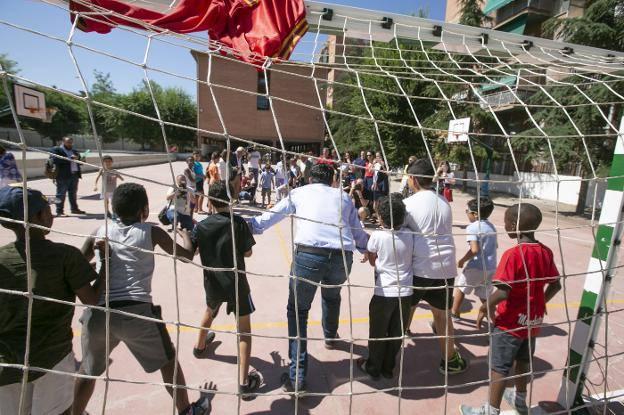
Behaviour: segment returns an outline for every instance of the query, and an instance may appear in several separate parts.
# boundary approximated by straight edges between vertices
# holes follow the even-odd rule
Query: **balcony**
[[[524,101],[534,93],[535,91],[531,89],[518,88],[514,88],[513,92],[507,89],[505,90],[485,95],[482,95],[482,101],[479,106],[483,109],[486,109],[490,105],[494,111],[499,111],[507,109],[514,104],[518,103],[517,97]]]
[[[495,28],[496,28],[506,23],[512,19],[523,13],[532,14],[537,16],[540,15],[545,19],[559,13],[561,6],[561,0],[516,0],[498,9],[495,16]]]

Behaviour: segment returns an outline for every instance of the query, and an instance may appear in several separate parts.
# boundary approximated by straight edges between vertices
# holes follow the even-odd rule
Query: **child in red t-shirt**
[[[526,401],[528,376],[515,378],[515,390],[511,389],[505,390],[505,380],[514,364],[516,375],[529,372],[530,364],[535,348],[535,338],[538,334],[546,311],[546,304],[561,288],[558,271],[554,263],[552,251],[535,239],[534,232],[541,224],[542,214],[536,206],[526,203],[510,206],[505,213],[505,229],[510,237],[518,240],[518,245],[506,251],[500,261],[493,279],[496,289],[482,306],[477,319],[477,326],[481,326],[483,320],[488,314],[493,320],[494,327],[490,339],[491,380],[490,401],[481,407],[476,408],[460,405],[460,412],[465,415],[487,414],[496,415],[500,413],[500,406],[503,396],[508,403],[521,414],[528,413]]]

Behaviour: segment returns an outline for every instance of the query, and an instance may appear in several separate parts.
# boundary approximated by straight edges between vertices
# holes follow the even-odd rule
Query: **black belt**
[[[296,252],[300,252],[319,255],[341,254],[342,252],[340,249],[326,248],[309,246],[300,244],[296,245]]]

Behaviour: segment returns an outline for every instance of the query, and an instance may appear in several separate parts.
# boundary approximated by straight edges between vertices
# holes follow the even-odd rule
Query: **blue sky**
[[[7,53],[11,59],[17,62],[22,76],[44,85],[52,85],[71,91],[80,91],[82,87],[65,43],[9,27],[6,22],[57,37],[66,39],[71,27],[67,11],[36,0],[0,0],[0,53]],[[143,80],[143,72],[141,68],[113,58],[75,47],[74,52],[80,68],[88,83],[92,82],[94,70],[109,72],[116,88],[121,92],[129,91]],[[117,29],[106,35],[78,32],[75,36],[75,42],[136,62],[142,62],[146,44],[145,38]],[[421,8],[429,10],[429,17],[438,20],[444,20],[445,0],[334,0],[332,3],[405,14],[414,13]],[[195,79],[195,63],[187,49],[154,42],[150,50],[149,65],[184,77]],[[181,87],[195,97],[196,86],[192,80],[150,71],[149,77],[163,85]],[[293,53],[295,58],[309,58],[312,50],[314,37],[308,34]]]

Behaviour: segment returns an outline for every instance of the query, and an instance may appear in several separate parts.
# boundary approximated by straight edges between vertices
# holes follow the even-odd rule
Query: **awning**
[[[500,27],[495,29],[498,30],[510,33],[520,34],[524,34],[524,31],[527,23],[528,15],[524,14],[511,21],[507,23]]]
[[[517,80],[517,76],[508,76],[495,80],[499,83],[495,83],[487,84],[483,85],[479,88],[481,92],[485,92],[497,89],[502,87],[506,85],[511,86],[515,85]]]
[[[483,13],[487,15],[488,14],[501,8],[515,0],[488,0],[488,1],[484,9],[483,8]]]

